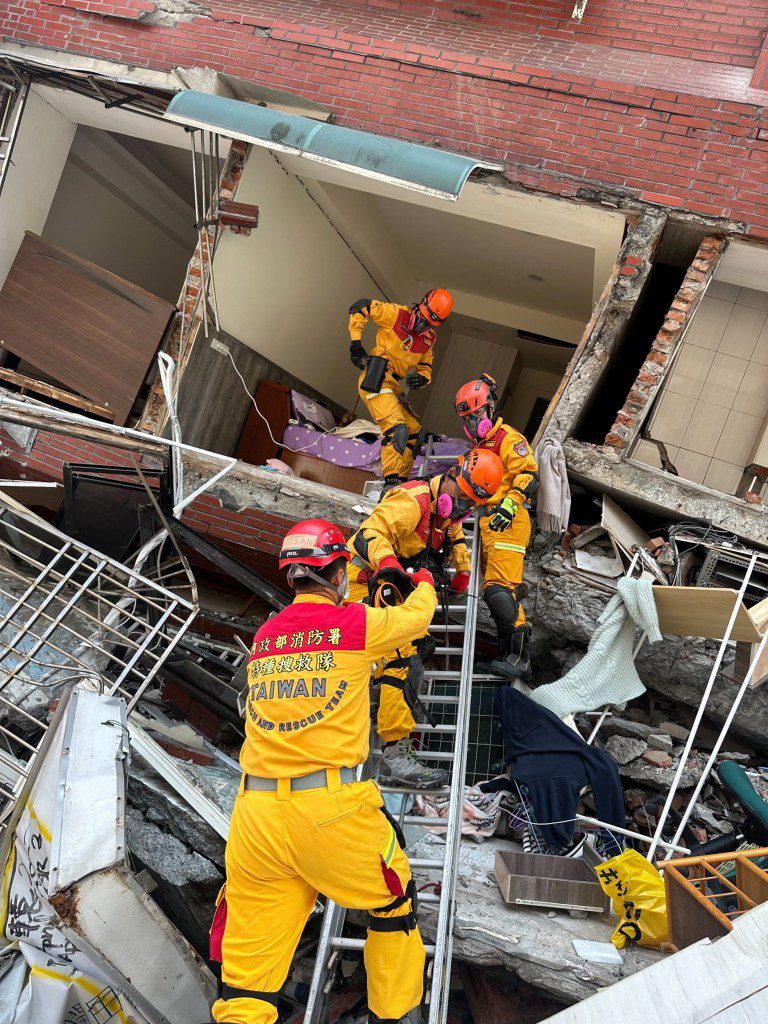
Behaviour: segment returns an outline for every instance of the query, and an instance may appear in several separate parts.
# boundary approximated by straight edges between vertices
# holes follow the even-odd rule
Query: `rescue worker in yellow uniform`
[[[350,540],[350,599],[361,601],[366,599],[378,574],[426,565],[433,571],[440,571],[445,560],[457,569],[451,585],[454,592],[465,593],[469,583],[470,560],[461,523],[479,505],[489,500],[499,487],[503,472],[501,460],[493,453],[475,449],[445,474],[426,480],[412,480],[388,492]],[[430,637],[423,637],[415,645],[410,643],[391,649],[377,666],[374,683],[381,686],[377,728],[384,747],[379,776],[380,783],[399,788],[437,788],[448,783],[448,773],[420,761],[409,738],[416,725],[413,712],[418,706],[417,696],[424,672],[423,662],[434,648]]]
[[[294,602],[265,623],[256,634],[248,667],[246,734],[240,757],[243,775],[233,813],[226,850],[226,888],[212,927],[212,944],[220,937],[222,960],[222,995],[213,1005],[213,1019],[221,1024],[275,1024],[278,994],[289,971],[294,952],[319,892],[345,908],[369,911],[365,956],[370,1020],[400,1021],[416,1015],[422,998],[425,952],[415,918],[415,897],[409,864],[374,781],[356,781],[356,768],[366,760],[369,748],[369,687],[372,662],[393,649],[408,644],[426,632],[437,604],[433,578],[426,569],[414,575],[415,589],[400,607],[380,608],[345,602],[348,592],[347,564],[350,554],[340,528],[324,520],[307,520],[293,527],[285,537],[279,561],[296,593]]]
[[[404,395],[403,382],[413,391],[430,384],[431,378],[435,329],[446,320],[453,306],[453,298],[447,290],[438,288],[429,291],[419,303],[411,307],[364,298],[353,304],[349,309],[350,356],[352,363],[362,370],[358,383],[359,394],[383,434],[381,456],[385,491],[408,479],[420,444],[420,423]],[[370,319],[378,328],[371,356],[367,354],[361,343],[364,328]]]
[[[529,652],[530,629],[518,592],[523,579],[525,554],[531,537],[531,521],[528,509],[538,486],[538,467],[531,448],[524,436],[495,415],[498,385],[489,374],[460,387],[454,403],[467,435],[483,450],[491,451],[498,455],[503,465],[503,476],[500,486],[488,503],[490,514],[481,518],[483,595],[497,629],[498,659],[477,666],[478,670],[528,681],[531,676]]]

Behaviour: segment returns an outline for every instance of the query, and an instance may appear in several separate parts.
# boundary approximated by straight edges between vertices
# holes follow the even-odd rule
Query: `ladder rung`
[[[442,870],[444,863],[441,861],[437,861],[429,859],[417,858],[408,858],[411,869]]]
[[[465,628],[463,625],[455,624],[433,623],[429,628],[433,630],[444,632],[464,632]]]
[[[458,704],[458,696],[454,695],[426,695],[419,698],[423,703],[428,704],[438,703],[439,704]]]
[[[435,893],[419,893],[418,898],[418,902],[420,906],[426,906],[430,905],[435,906],[439,906],[440,900],[440,896]]]
[[[420,749],[416,752],[419,760],[434,761],[452,761],[454,758],[454,750],[442,751],[424,750]]]
[[[365,941],[364,939],[345,938],[331,938],[330,943],[331,947],[336,949],[357,950],[361,951],[364,949]],[[425,950],[428,956],[434,956],[435,946],[431,944],[425,946]]]
[[[403,824],[409,825],[421,825],[425,827],[436,826],[443,826],[447,827],[448,819],[439,817],[428,817],[416,815],[406,815],[403,820]]]
[[[456,681],[461,678],[461,670],[449,670],[429,669],[425,671],[425,679],[430,680]]]
[[[428,732],[432,734],[439,733],[448,734],[452,734],[456,732],[456,729],[455,725],[431,725],[428,723],[418,723],[413,730],[415,732]]]
[[[463,653],[463,647],[453,646],[438,646],[435,650],[435,655],[446,655],[461,656]]]

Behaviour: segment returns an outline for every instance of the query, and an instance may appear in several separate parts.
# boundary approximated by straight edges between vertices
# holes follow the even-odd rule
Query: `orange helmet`
[[[459,468],[456,478],[459,489],[471,500],[476,504],[482,504],[495,494],[501,483],[503,475],[503,465],[499,455],[488,449],[474,448],[467,455],[460,457]]]
[[[492,419],[496,405],[497,389],[496,381],[488,374],[483,374],[480,378],[469,382],[461,387],[455,397],[455,408],[462,419],[465,432],[470,439],[483,440],[493,427]]]
[[[435,327],[440,326],[448,317],[453,307],[453,298],[450,292],[442,288],[436,288],[428,292],[418,305],[417,313]]]

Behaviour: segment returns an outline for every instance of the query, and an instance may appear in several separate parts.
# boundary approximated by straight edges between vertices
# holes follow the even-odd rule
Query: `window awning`
[[[212,132],[280,152],[288,153],[450,200],[456,200],[471,172],[476,168],[500,170],[500,166],[446,151],[330,124],[220,96],[190,90],[178,93],[169,104],[164,117],[179,124]]]

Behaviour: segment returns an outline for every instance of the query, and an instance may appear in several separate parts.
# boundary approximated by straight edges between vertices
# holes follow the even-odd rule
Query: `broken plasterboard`
[[[624,568],[622,562],[614,555],[601,555],[593,554],[583,549],[578,549],[574,551],[575,564],[581,572],[591,573],[603,577],[616,578],[624,574]]]

